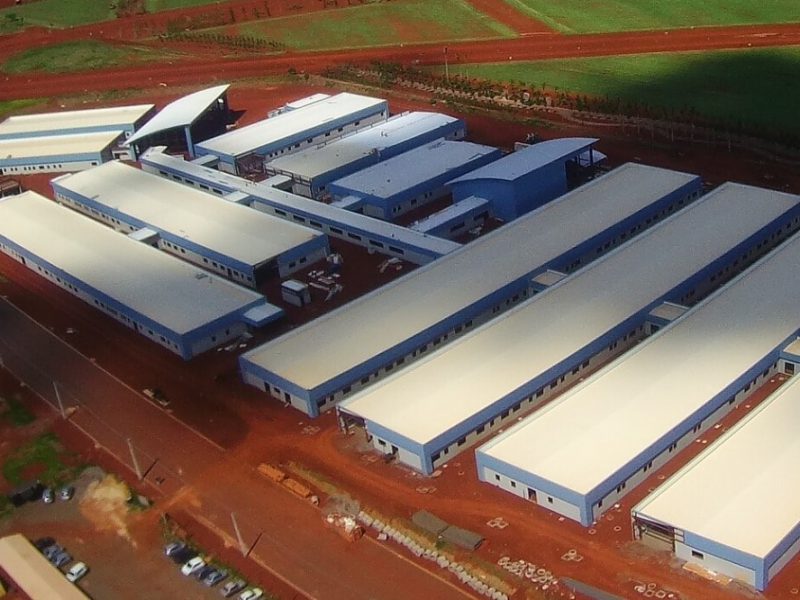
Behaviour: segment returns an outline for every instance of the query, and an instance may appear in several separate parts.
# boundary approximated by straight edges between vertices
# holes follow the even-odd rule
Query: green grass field
[[[5,73],[43,72],[56,73],[97,69],[157,60],[166,56],[149,49],[119,48],[97,41],[75,41],[23,51],[10,57],[0,68]]]
[[[476,10],[463,0],[415,0],[401,3],[371,4],[355,7],[255,22],[241,25],[238,30],[239,34],[283,43],[287,48],[308,50],[374,46],[409,43],[506,37],[514,37],[513,31]],[[210,31],[230,32],[226,27]]]
[[[8,115],[18,112],[23,109],[45,102],[43,100],[33,99],[22,99],[18,100],[0,101],[0,118],[4,118]]]
[[[800,7],[797,0],[608,0],[601,1],[583,0],[503,0],[519,10],[527,13],[559,31],[573,33],[605,32],[698,26],[800,22]]]
[[[800,122],[797,118],[796,99],[800,93],[800,80],[797,76],[800,65],[800,49],[794,48],[767,49],[694,53],[638,55],[622,57],[559,60],[462,66],[449,72],[497,81],[521,82],[537,88],[546,87],[594,97],[607,97],[647,106],[679,110],[690,106],[702,115],[732,124],[740,123],[767,129],[773,133],[783,131],[796,135],[800,134]]]
[[[147,12],[151,13],[182,8],[218,3],[222,0],[146,0],[145,5]]]
[[[7,15],[12,14],[22,18],[24,26],[33,25],[56,28],[61,28],[98,22],[115,18],[115,12],[109,1],[97,0],[38,0],[38,1],[0,10],[0,22],[7,20]]]
[[[35,468],[39,471],[38,478],[47,485],[56,486],[71,480],[84,468],[67,466],[63,459],[72,457],[67,455],[63,447],[55,435],[51,433],[42,435],[17,449],[5,462],[2,467],[3,476],[11,485],[18,485],[29,477],[28,469]]]

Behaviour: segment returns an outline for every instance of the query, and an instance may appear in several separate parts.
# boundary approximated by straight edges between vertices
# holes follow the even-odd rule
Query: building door
[[[533,502],[537,502],[537,497],[536,492],[535,490],[531,488],[527,488],[527,494],[528,500],[532,501]]]

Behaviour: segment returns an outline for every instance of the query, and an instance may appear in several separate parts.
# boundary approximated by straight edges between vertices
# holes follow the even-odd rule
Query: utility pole
[[[54,379],[53,386],[56,398],[62,419],[66,419],[66,415],[65,410],[59,388],[57,383]]]
[[[240,546],[241,551],[244,557],[247,557],[248,550],[245,544],[240,531],[236,517],[234,512],[231,512],[231,519],[233,526],[235,532]]]
[[[143,479],[142,472],[135,453],[134,447],[132,443],[131,438],[126,438],[126,440],[132,460],[135,471],[137,476],[140,481]]]
[[[447,48],[445,45],[444,50],[445,72],[446,76],[446,80],[448,83],[450,82],[449,73],[448,57],[447,52]]]

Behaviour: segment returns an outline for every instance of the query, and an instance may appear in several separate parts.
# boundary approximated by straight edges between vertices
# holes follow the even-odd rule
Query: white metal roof
[[[64,130],[86,128],[101,126],[110,127],[131,125],[148,113],[155,106],[151,104],[136,105],[57,112],[12,116],[0,123],[0,136],[7,136],[11,135],[24,137],[28,134],[47,132],[55,133]]]
[[[75,585],[69,582],[61,571],[47,560],[42,553],[21,534],[17,533],[0,538],[0,568],[7,573],[20,589],[24,591],[25,595],[33,600],[49,600],[55,598],[62,600],[86,600],[87,596]]]
[[[301,107],[226,133],[197,144],[211,153],[232,156],[240,156],[251,152],[259,148],[291,138],[333,120],[340,119],[358,111],[373,108],[377,109],[386,104],[385,100],[345,92]]]
[[[117,210],[161,230],[170,232],[187,240],[253,266],[258,265],[321,235],[321,233],[221,199],[202,191],[140,170],[115,161],[57,180],[59,185],[95,202]]]
[[[695,176],[658,168],[629,163],[396,281],[387,285],[246,354],[248,360],[306,389],[312,389],[415,336],[504,286],[526,275],[612,225],[643,209],[656,200],[693,180]]]
[[[794,197],[757,193],[748,188],[729,185],[703,198],[545,292],[422,361],[371,387],[341,405],[341,409],[376,423],[421,444],[427,443],[485,409],[498,400],[553,368],[644,309],[797,203]]]
[[[5,160],[63,156],[82,154],[100,153],[122,135],[122,131],[103,131],[99,132],[71,134],[65,135],[20,138],[0,139],[0,161]]]
[[[800,494],[800,438],[797,434],[797,425],[800,421],[800,384],[795,378],[751,413],[635,507],[634,512],[703,537],[713,542],[737,549],[758,557],[764,557],[800,523],[800,508],[797,499]]]
[[[482,159],[488,155],[500,153],[496,148],[464,141],[455,141],[440,139],[407,151],[337,180],[331,186],[332,190],[344,189],[359,197],[370,196],[382,199],[388,199],[434,178],[439,177],[451,170],[460,169]]]
[[[686,423],[690,416],[777,347],[800,327],[797,299],[800,295],[800,279],[792,276],[800,257],[800,238],[795,237],[782,248],[686,314],[599,373],[479,450],[483,453],[581,494],[588,494],[624,467],[629,466],[653,444],[665,441],[671,429]]]
[[[424,133],[457,121],[454,117],[437,113],[423,112],[411,112],[398,115],[329,143],[320,145],[297,153],[277,158],[270,163],[269,168],[273,170],[291,173],[310,180],[323,174],[331,172],[369,155],[397,145]]]
[[[126,141],[126,146],[144,137],[170,129],[190,125],[204,113],[208,107],[227,91],[229,84],[225,84],[191,93],[168,104]]]
[[[244,308],[263,299],[262,295],[222,279],[147,245],[135,241],[105,226],[32,192],[0,199],[0,234],[37,256],[134,310],[178,333],[187,333],[209,322]]]

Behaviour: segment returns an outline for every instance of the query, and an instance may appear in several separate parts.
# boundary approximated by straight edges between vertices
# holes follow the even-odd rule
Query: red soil
[[[508,3],[502,0],[469,0],[469,3],[477,10],[512,29],[522,35],[545,34],[551,34],[556,32],[541,22],[533,18],[514,8]]]

